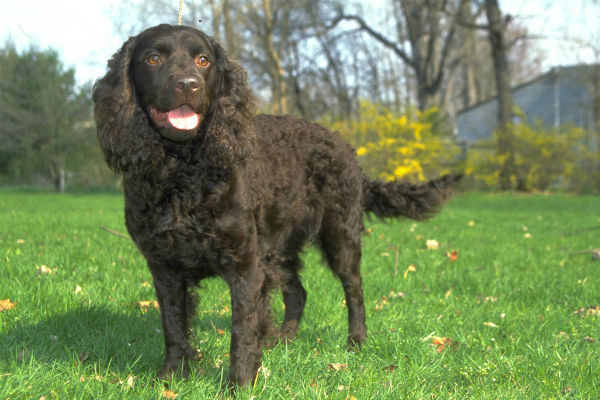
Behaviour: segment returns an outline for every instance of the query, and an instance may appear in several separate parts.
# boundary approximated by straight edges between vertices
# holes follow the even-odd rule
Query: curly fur
[[[188,366],[184,361],[194,359],[196,354],[189,343],[189,329],[196,302],[192,290],[201,279],[218,275],[230,285],[232,301],[232,327],[230,381],[235,384],[247,385],[256,376],[265,337],[294,339],[307,296],[298,273],[301,268],[300,253],[305,243],[312,242],[320,249],[329,266],[340,279],[346,296],[349,326],[349,346],[358,346],[367,338],[360,270],[362,219],[366,211],[380,217],[404,216],[420,220],[425,218],[450,196],[453,178],[447,177],[422,185],[369,180],[358,167],[353,149],[337,134],[310,122],[287,116],[255,115],[255,100],[243,68],[228,57],[219,44],[203,33],[192,28],[160,25],[129,39],[108,62],[108,72],[95,84],[93,96],[99,142],[109,166],[124,179],[126,227],[147,261],[154,280],[164,330],[166,355],[158,376],[167,377],[181,367],[186,375]],[[212,94],[203,122],[189,141],[175,142],[161,135],[138,96],[131,76],[141,45],[183,34],[197,36],[198,43],[205,43],[218,77],[215,87],[206,88]],[[269,295],[273,288],[281,288],[286,308],[283,325],[278,331],[274,328],[269,309]],[[174,45],[177,50],[187,50],[182,39]]]

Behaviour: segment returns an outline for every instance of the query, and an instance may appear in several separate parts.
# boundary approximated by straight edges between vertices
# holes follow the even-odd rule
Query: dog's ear
[[[130,65],[136,42],[136,37],[131,37],[123,44],[121,48],[108,62],[108,71],[104,76],[96,81],[93,90],[94,112],[98,139],[108,165],[117,173],[125,173],[133,166],[145,162],[150,156],[150,148],[153,141],[147,116],[138,103],[130,70]]]
[[[231,161],[235,161],[245,156],[254,142],[254,130],[252,124],[252,119],[256,111],[256,98],[247,80],[247,72],[238,62],[231,59],[219,43],[209,37],[208,39],[215,54],[217,71],[219,75],[219,87],[207,133],[211,138],[216,150],[220,156],[224,156]]]

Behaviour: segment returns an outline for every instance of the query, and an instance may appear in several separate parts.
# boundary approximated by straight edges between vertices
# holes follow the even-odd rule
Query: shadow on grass
[[[24,364],[33,358],[38,363],[50,365],[61,365],[66,369],[91,366],[95,369],[107,369],[116,374],[153,375],[161,365],[164,354],[164,346],[161,322],[158,310],[150,310],[144,313],[138,312],[119,313],[109,309],[97,307],[87,308],[83,307],[62,314],[52,315],[38,322],[30,323],[22,319],[7,327],[0,338],[0,363],[7,365]],[[197,316],[194,322],[193,332],[214,330],[215,327],[228,331],[231,326],[230,317],[212,314],[209,316]],[[206,365],[201,359],[198,367],[210,375],[219,375],[220,371],[208,371],[215,366]],[[221,344],[225,346],[223,351],[228,351],[229,343]],[[203,347],[211,345],[204,343]]]

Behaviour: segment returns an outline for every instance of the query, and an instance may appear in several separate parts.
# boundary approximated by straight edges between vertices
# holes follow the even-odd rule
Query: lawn
[[[346,352],[346,313],[341,286],[311,247],[306,250],[302,278],[308,293],[307,307],[296,341],[264,350],[261,370],[254,386],[238,393],[240,399],[487,399],[600,398],[600,307],[600,263],[588,250],[600,247],[600,198],[591,196],[494,194],[467,193],[455,197],[442,213],[426,223],[369,221],[364,238],[363,273],[369,339],[361,351]],[[186,399],[223,398],[222,386],[229,366],[230,312],[228,287],[218,279],[204,281],[192,342],[201,350],[202,359],[194,365],[189,380],[176,380],[167,385],[152,380],[162,361],[163,338],[150,275],[133,243],[100,227],[124,232],[122,195],[115,194],[60,195],[4,189],[0,191],[0,399]],[[279,293],[272,300],[279,320],[284,315]]]

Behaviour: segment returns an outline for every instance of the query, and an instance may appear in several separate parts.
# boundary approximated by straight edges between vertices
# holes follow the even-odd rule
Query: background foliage
[[[513,135],[514,166],[511,175],[513,186],[520,190],[535,190],[540,191],[553,190],[596,191],[600,186],[600,153],[595,145],[596,133],[572,126],[562,126],[558,128],[548,128],[538,123],[514,124],[509,127]],[[470,176],[475,187],[486,189],[497,189],[500,184],[500,173],[505,155],[495,153],[495,145],[497,138],[497,131],[491,139],[480,142],[477,147],[469,149],[466,165],[466,174]]]
[[[340,131],[358,151],[361,164],[369,176],[383,179],[402,178],[422,180],[464,167],[460,152],[452,141],[457,111],[496,95],[493,60],[484,9],[496,0],[388,0],[375,4],[364,1],[310,0],[291,2],[284,0],[185,0],[184,24],[197,27],[214,36],[248,70],[251,83],[262,100],[261,112],[289,113],[325,124]],[[65,68],[55,50],[35,48],[19,50],[7,41],[0,51],[0,184],[52,186],[61,191],[65,188],[115,188],[119,183],[105,165],[96,142],[91,100],[91,83],[75,82],[73,68]],[[578,131],[574,128],[561,128],[555,132],[540,126],[515,125],[512,147],[518,150],[512,168],[513,188],[529,190],[599,190],[598,133]],[[501,29],[505,39],[510,83],[515,86],[540,74],[543,54],[530,37],[519,16],[505,15]],[[177,13],[177,3],[169,0],[130,0],[114,8],[115,24],[124,39],[158,23],[170,22]],[[475,148],[466,161],[473,188],[498,189],[498,170],[508,161],[497,154],[498,140],[497,136]],[[595,96],[594,106],[600,116],[600,96]],[[594,49],[594,42],[581,45]]]
[[[74,70],[63,66],[58,54],[52,50],[40,50],[34,47],[19,53],[9,42],[0,51],[0,136],[0,182],[25,182],[53,186],[60,191],[64,190],[64,181],[68,177],[72,184],[90,182],[96,183],[106,181],[107,170],[100,165],[102,161],[95,137],[95,127],[91,119],[92,106],[90,85],[76,86]]]
[[[360,106],[357,120],[333,122],[328,124],[329,127],[340,132],[356,149],[363,170],[371,177],[387,180],[402,178],[414,181],[424,181],[450,172],[452,168],[456,169],[459,150],[450,136],[443,133],[440,128],[442,124],[439,109],[432,108],[422,112],[416,109],[404,114],[396,114],[382,106],[378,106],[367,101],[363,101]]]

